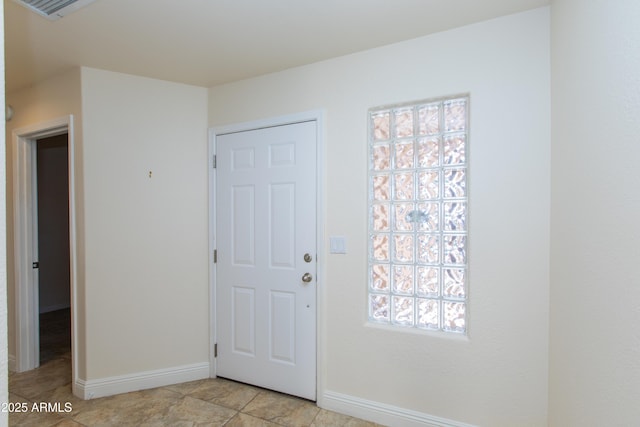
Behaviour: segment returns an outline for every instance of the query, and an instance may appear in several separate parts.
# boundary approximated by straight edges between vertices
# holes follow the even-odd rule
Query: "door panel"
[[[216,375],[315,400],[316,380],[316,121],[300,123],[221,135],[216,138],[217,167],[216,172],[216,239],[218,252],[216,278],[216,323],[218,343],[218,356],[216,360]],[[301,280],[305,273],[309,273],[310,281]],[[312,255],[311,261],[304,261],[307,253]]]
[[[286,292],[272,291],[270,301],[270,325],[269,329],[270,343],[270,357],[272,361],[276,361],[288,363],[295,365],[295,294],[291,292]]]
[[[295,248],[295,183],[283,183],[270,185],[270,200],[269,202],[271,207],[270,216],[270,263],[270,268],[286,268],[291,269],[295,268],[295,262],[294,258]]]
[[[231,324],[232,329],[233,345],[232,347],[234,352],[251,356],[255,356],[255,290],[249,288],[233,287],[233,299],[232,304],[233,310],[232,314],[233,320]]]
[[[233,234],[230,242],[232,246],[233,260],[234,265],[240,265],[253,266],[255,262],[255,188],[252,186],[235,186],[231,188],[232,210],[230,213],[231,227]]]

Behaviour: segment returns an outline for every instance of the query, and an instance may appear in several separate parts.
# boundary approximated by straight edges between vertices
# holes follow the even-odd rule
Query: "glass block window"
[[[369,113],[369,212],[368,313],[370,321],[407,327],[459,333],[466,333],[467,318],[468,270],[467,250],[468,246],[468,121],[469,97],[456,97],[450,99],[426,101],[410,105],[372,109]]]

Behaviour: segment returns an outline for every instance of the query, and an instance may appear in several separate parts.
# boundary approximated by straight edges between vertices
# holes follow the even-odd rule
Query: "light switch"
[[[345,254],[347,253],[346,246],[346,240],[344,236],[331,236],[329,237],[330,243],[330,253],[339,254]]]

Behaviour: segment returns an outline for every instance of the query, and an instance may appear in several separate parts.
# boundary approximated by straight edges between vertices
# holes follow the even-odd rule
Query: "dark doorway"
[[[40,365],[60,357],[70,357],[71,345],[70,300],[70,256],[69,223],[68,133],[37,140],[37,191],[39,292],[40,346]]]

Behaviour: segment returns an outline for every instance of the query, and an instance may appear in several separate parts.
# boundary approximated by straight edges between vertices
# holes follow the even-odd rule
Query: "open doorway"
[[[16,372],[22,372],[37,368],[40,364],[40,308],[52,313],[70,306],[70,312],[60,323],[66,325],[63,334],[70,335],[71,347],[70,357],[72,386],[74,390],[77,377],[77,343],[76,326],[78,309],[76,283],[77,272],[75,202],[75,191],[73,115],[13,130],[12,147],[14,224],[13,252],[15,277],[14,301],[9,307],[9,315],[15,319],[15,341],[10,369]],[[63,248],[53,249],[69,258],[51,262],[39,250],[40,245],[48,246],[46,235],[41,244],[39,234],[47,231],[40,231],[39,217],[50,217],[51,213],[39,214],[37,205],[44,202],[38,199],[38,175],[47,174],[38,170],[38,148],[42,141],[58,135],[61,139],[57,142],[49,142],[58,157],[66,150],[67,165],[54,168],[56,178],[66,178],[67,191],[61,197],[60,205],[64,205],[66,200],[67,211],[56,215],[67,220],[65,225],[54,226],[58,235],[66,235]],[[64,295],[63,302],[40,302],[40,293],[47,294],[48,290],[40,289],[40,265],[46,271],[45,264],[64,265],[63,273],[69,293]],[[68,352],[68,341],[65,336],[64,350],[54,350]],[[47,178],[45,183],[40,183],[40,190],[51,182]],[[48,164],[41,156],[40,163]],[[43,320],[43,326],[52,322]],[[66,148],[63,142],[66,138]],[[67,328],[70,322],[70,332]]]
[[[69,230],[69,190],[68,167],[68,133],[57,135],[36,140],[36,165],[38,248],[37,266],[39,271],[38,296],[40,365],[60,357],[70,357],[71,349],[70,300],[70,253]]]

